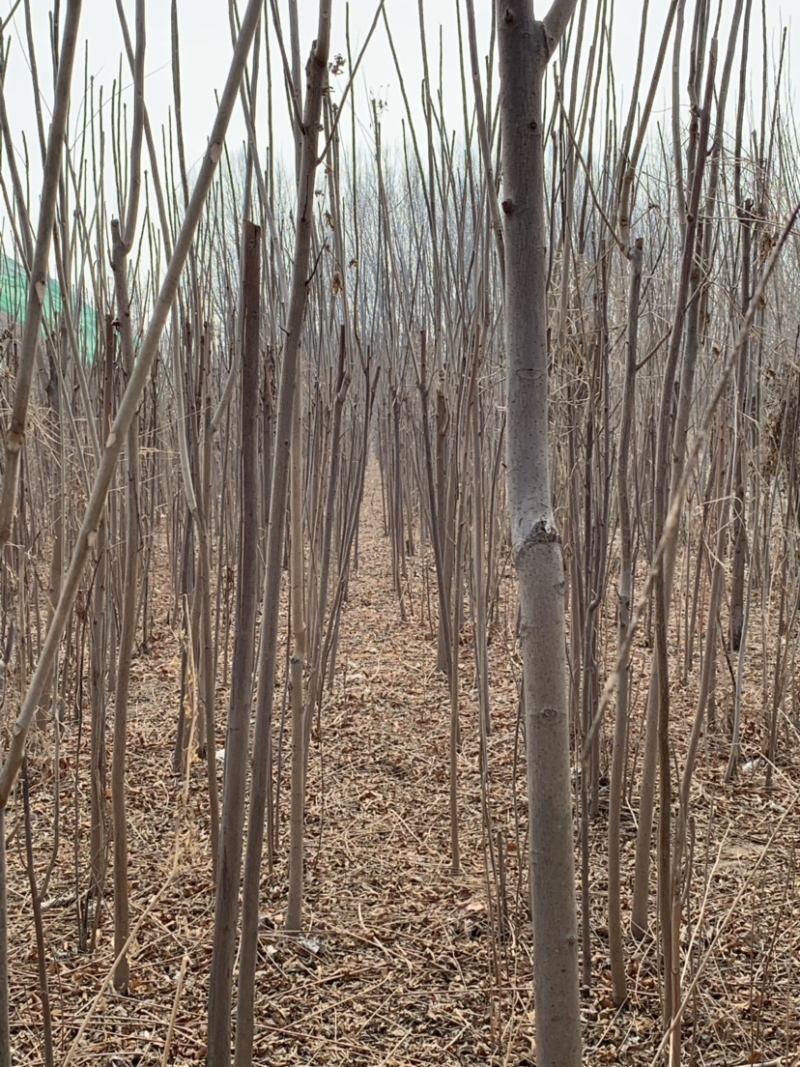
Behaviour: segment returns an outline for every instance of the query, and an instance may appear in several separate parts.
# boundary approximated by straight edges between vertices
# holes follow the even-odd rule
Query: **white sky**
[[[228,19],[228,0],[179,0],[182,90],[187,162],[190,167],[201,157],[215,112],[215,92],[223,87],[232,51]],[[84,61],[97,89],[103,84],[107,108],[114,79],[119,75],[122,39],[114,0],[83,0],[81,38],[76,64],[71,131],[74,138],[81,117],[77,103],[83,93]],[[32,199],[35,205],[40,171],[22,4],[5,32],[12,45],[4,90],[15,144],[21,154],[23,129],[34,161],[31,172]],[[356,108],[362,122],[367,125],[370,95],[388,102],[382,121],[384,143],[398,142],[404,107],[382,20],[373,38],[356,82]],[[147,0],[146,99],[157,143],[173,99],[170,60],[170,0]],[[425,0],[427,42],[432,78],[438,83],[439,30],[443,26],[443,57],[446,118],[450,127],[461,130],[461,89],[456,22],[456,0]],[[386,6],[409,97],[417,108],[422,71],[417,0],[386,0]],[[618,97],[627,103],[638,40],[641,0],[615,0],[614,55]],[[31,0],[40,77],[46,105],[53,100],[48,34],[52,0]],[[277,148],[290,164],[291,151],[279,53],[273,39],[272,55]],[[791,2],[766,0],[770,45],[777,54],[780,25],[789,24],[789,77],[796,83],[791,24]],[[375,13],[377,0],[350,0],[351,43],[355,57]],[[646,71],[651,70],[669,0],[651,0]],[[317,0],[297,0],[304,63],[316,30]],[[761,58],[760,0],[754,0],[750,75],[755,84],[754,99],[759,95]],[[345,0],[333,0],[331,55],[345,52]],[[492,0],[475,0],[480,58],[488,52]],[[266,145],[264,51],[262,46],[262,73],[259,85],[259,144],[262,151]],[[230,126],[228,144],[233,149],[244,141],[244,123],[238,113]],[[735,0],[711,0],[713,11],[721,1],[723,27],[728,24]],[[279,0],[288,47],[288,0]],[[593,26],[597,0],[588,0],[587,31]],[[687,0],[685,40],[690,33],[694,2]],[[6,19],[14,0],[0,0],[0,18]],[[122,79],[131,97],[128,61],[122,64]],[[124,0],[132,33],[134,0]],[[726,38],[723,30],[720,43],[719,70],[722,66]],[[461,1],[464,42],[467,49],[465,3]],[[669,59],[659,98],[664,106]],[[731,91],[735,99],[738,75],[735,71]],[[537,16],[544,15],[544,4],[535,3]],[[339,97],[346,78],[339,77]],[[61,0],[62,24],[66,0]]]

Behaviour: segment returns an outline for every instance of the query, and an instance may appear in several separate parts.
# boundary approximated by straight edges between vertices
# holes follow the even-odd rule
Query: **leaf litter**
[[[310,750],[306,819],[306,875],[303,937],[282,934],[287,889],[288,773],[284,770],[280,833],[272,878],[263,863],[253,1063],[268,1065],[535,1065],[535,1013],[527,884],[524,748],[519,734],[513,588],[509,580],[489,645],[492,722],[486,780],[490,835],[483,819],[474,653],[468,624],[460,649],[462,748],[457,759],[462,875],[450,874],[448,795],[449,701],[424,600],[435,581],[430,554],[410,557],[406,623],[401,620],[381,524],[379,482],[370,470],[359,538],[359,569],[353,572],[341,626],[340,665]],[[162,1064],[171,1016],[175,1011],[167,1062],[178,1065],[203,1063],[214,910],[204,765],[193,762],[186,805],[172,765],[179,688],[180,636],[168,626],[169,593],[154,599],[156,623],[149,651],[134,662],[129,729],[128,796],[131,918],[141,923],[131,950],[131,988],[128,997],[102,988],[114,961],[110,866],[93,955],[79,952],[77,913],[88,879],[88,739],[73,720],[63,725],[57,777],[51,736],[34,738],[29,758],[35,863],[39,884],[51,857],[55,790],[60,802],[60,851],[43,907],[56,1061],[126,1067]],[[795,869],[800,833],[798,769],[785,758],[770,794],[763,788],[756,727],[742,774],[732,787],[723,783],[728,744],[720,732],[707,731],[691,797],[697,843],[684,948],[687,985],[701,971],[683,1019],[683,1055],[702,1065],[797,1064],[800,1041],[800,906]],[[601,791],[601,816],[590,826],[593,986],[582,995],[585,1063],[651,1064],[661,1037],[659,972],[653,939],[625,944],[630,997],[624,1011],[612,1006],[606,923],[606,795]],[[41,1005],[19,795],[14,797],[7,818],[11,1017],[16,1063],[43,1063]],[[635,837],[635,802],[622,816],[623,918],[629,914]],[[693,711],[697,679],[673,693],[679,762]],[[634,689],[646,693],[649,658],[634,654]],[[224,747],[225,692],[218,690],[216,754]],[[641,706],[631,724],[631,753],[640,745]],[[79,849],[77,895],[73,846],[77,816]],[[613,620],[606,620],[605,639],[612,650]],[[162,547],[155,566],[167,566]],[[178,866],[171,872],[177,838]]]

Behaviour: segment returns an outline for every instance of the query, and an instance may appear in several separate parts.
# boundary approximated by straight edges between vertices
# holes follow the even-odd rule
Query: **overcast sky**
[[[214,93],[224,85],[232,50],[228,16],[228,0],[179,0],[181,69],[187,160],[190,166],[201,158],[216,108]],[[77,104],[83,94],[84,68],[94,80],[96,89],[103,85],[107,109],[113,82],[119,77],[122,39],[114,0],[82,0],[81,42],[77,59],[70,130],[74,138],[83,119]],[[384,143],[399,140],[404,107],[382,21],[376,31],[356,81],[356,112],[367,126],[370,96],[384,101],[383,130]],[[438,82],[440,27],[442,32],[445,112],[449,127],[461,129],[462,107],[455,0],[425,0],[426,35],[432,75]],[[11,49],[4,90],[17,153],[22,155],[24,131],[30,151],[38,157],[23,8],[20,4],[5,32]],[[172,99],[170,56],[170,0],[147,0],[146,98],[154,132],[166,123]],[[409,96],[416,106],[422,73],[417,0],[386,0],[386,9]],[[627,106],[638,39],[642,0],[615,0],[613,51],[618,96]],[[53,103],[48,33],[52,0],[31,0],[39,72],[46,105]],[[781,26],[789,25],[789,74],[794,83],[796,42],[792,42],[791,3],[766,0],[769,42],[776,55]],[[281,69],[277,48],[272,44],[277,149],[291,160],[283,85],[275,75]],[[357,54],[374,16],[378,0],[350,0],[351,49]],[[651,71],[669,0],[650,0],[647,70]],[[317,0],[297,0],[304,62],[316,31]],[[757,99],[761,62],[760,0],[754,0],[750,74],[754,80],[753,99]],[[481,59],[488,53],[492,0],[474,0]],[[331,55],[346,53],[344,0],[333,0]],[[259,140],[262,151],[267,141],[264,128],[266,83],[262,68],[259,96]],[[723,60],[727,28],[735,0],[723,0],[719,67]],[[244,138],[244,124],[238,113],[230,126],[229,146],[238,146]],[[685,37],[689,37],[694,1],[687,0]],[[122,64],[122,82],[131,100],[128,61]],[[587,24],[592,27],[598,0],[588,0]],[[32,198],[35,203],[40,167],[32,166]],[[0,17],[7,18],[14,0],[0,0]],[[287,0],[279,0],[285,32],[288,40]],[[123,0],[132,27],[134,0]],[[340,95],[345,83],[345,76],[335,79],[334,91]],[[466,48],[465,2],[460,0]],[[536,14],[542,16],[545,5],[536,3]],[[710,0],[715,13],[718,0]]]

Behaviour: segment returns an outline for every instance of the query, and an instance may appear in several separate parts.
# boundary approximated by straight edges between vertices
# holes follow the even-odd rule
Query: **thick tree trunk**
[[[556,0],[543,24],[534,21],[531,0],[497,0],[498,47],[502,85],[503,197],[506,267],[505,324],[508,389],[508,469],[513,551],[519,579],[521,617],[520,632],[524,668],[531,876],[534,940],[537,1063],[542,1067],[579,1067],[581,1051],[572,805],[571,799],[564,604],[564,566],[561,539],[554,523],[548,469],[546,269],[543,164],[542,84],[548,60],[574,9],[575,0]]]

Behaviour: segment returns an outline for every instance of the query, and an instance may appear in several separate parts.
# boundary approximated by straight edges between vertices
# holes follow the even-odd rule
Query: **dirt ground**
[[[274,875],[263,872],[254,1061],[262,1065],[535,1065],[535,1028],[526,879],[519,866],[526,835],[523,745],[518,733],[518,675],[511,604],[503,604],[490,643],[492,732],[488,747],[487,806],[491,821],[491,841],[482,814],[473,647],[468,624],[462,634],[461,663],[463,740],[458,773],[462,874],[450,875],[448,788],[449,703],[430,634],[428,602],[436,603],[430,560],[411,557],[405,623],[392,589],[389,543],[383,536],[379,480],[372,468],[364,504],[358,561],[343,616],[336,682],[322,709],[321,738],[313,741],[308,785],[306,894],[303,937],[294,941],[281,934],[286,900],[286,789]],[[110,898],[100,916],[94,955],[79,952],[75,885],[85,888],[89,822],[87,730],[72,716],[62,730],[56,782],[52,736],[33,744],[30,771],[37,877],[40,882],[52,854],[55,792],[62,810],[57,860],[44,903],[47,968],[57,1064],[149,1065],[202,1063],[205,1051],[207,990],[214,906],[203,766],[193,765],[186,802],[172,764],[180,676],[179,635],[168,626],[169,578],[163,572],[154,577],[155,626],[152,647],[135,661],[129,733],[128,803],[132,923],[136,923],[130,996],[120,997],[108,987],[114,944]],[[761,686],[754,681],[745,712],[744,769],[733,786],[723,784],[728,748],[723,725],[703,741],[693,797],[694,842],[684,990],[696,976],[683,1027],[684,1064],[800,1063],[800,930],[795,852],[800,839],[796,731],[786,722],[774,788],[767,793],[759,756],[762,728]],[[653,939],[625,945],[631,997],[621,1012],[611,1005],[606,926],[606,796],[604,779],[600,816],[591,826],[594,984],[583,996],[585,1063],[655,1063],[660,1035],[658,970]],[[8,814],[11,1014],[16,1064],[44,1062],[37,958],[19,794]],[[650,652],[636,647],[630,764],[635,766]],[[678,761],[696,696],[697,670],[673,689]],[[635,802],[622,818],[626,915],[635,832]],[[224,746],[225,691],[219,691],[217,748]],[[608,737],[603,742],[603,767],[611,754]],[[11,691],[3,715],[15,710]]]

